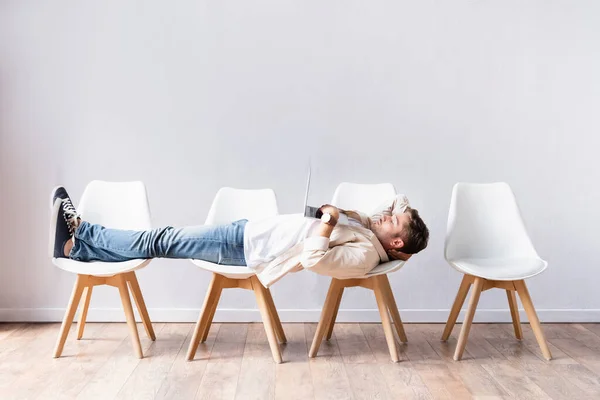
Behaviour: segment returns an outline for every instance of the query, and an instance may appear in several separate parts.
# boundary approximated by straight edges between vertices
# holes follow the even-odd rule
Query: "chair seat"
[[[201,268],[226,277],[233,279],[245,279],[254,276],[255,272],[251,269],[245,266],[240,266],[222,265],[209,262],[201,260],[193,259],[190,261],[197,266]]]
[[[141,268],[148,264],[151,260],[147,259],[137,259],[120,262],[83,262],[65,258],[53,258],[52,261],[54,265],[66,271],[78,274],[104,277],[133,271]]]
[[[447,260],[451,265],[460,271],[467,274],[491,280],[509,281],[525,279],[536,275],[545,270],[547,266],[547,262],[539,258],[510,258],[484,259],[466,258],[464,259]]]

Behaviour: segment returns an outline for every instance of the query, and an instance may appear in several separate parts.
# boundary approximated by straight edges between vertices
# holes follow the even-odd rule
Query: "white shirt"
[[[247,266],[251,268],[263,263],[271,261],[304,240],[311,235],[321,222],[317,219],[304,217],[303,214],[288,214],[286,215],[279,215],[263,219],[247,222],[244,234],[244,251]]]
[[[307,218],[300,214],[288,214],[286,215],[279,215],[259,220],[247,222],[244,234],[244,251],[247,266],[251,268],[263,263],[271,261],[299,243],[303,242],[309,246],[327,247],[329,239],[318,236],[314,236],[314,232],[320,224],[320,220],[313,218]],[[362,226],[361,222],[347,217],[342,214],[338,223],[353,226]]]

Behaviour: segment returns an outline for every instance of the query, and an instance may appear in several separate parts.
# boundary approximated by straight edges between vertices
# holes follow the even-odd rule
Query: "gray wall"
[[[273,1],[36,1],[24,2],[12,0],[0,4],[0,215],[1,221],[0,320],[61,320],[75,277],[52,266],[46,255],[50,188],[63,183],[78,200],[88,180],[142,180],[147,184],[155,226],[202,224],[218,187],[272,188],[277,192],[281,212],[296,212],[302,201],[307,157],[312,156],[316,171],[311,202],[329,201],[337,182],[348,181],[368,183],[391,182],[420,210],[431,230],[430,247],[389,278],[405,321],[444,321],[461,279],[443,260],[445,226],[452,185],[458,181],[482,182],[507,181],[514,189],[538,253],[551,265],[545,273],[528,281],[542,321],[600,321],[598,242],[600,178],[597,157],[600,140],[600,3],[596,1]],[[153,320],[195,321],[211,275],[186,261],[155,260],[138,275]],[[282,279],[272,290],[283,320],[316,320],[329,283],[326,278],[305,271]],[[378,320],[373,294],[357,289],[346,292],[339,320]],[[222,299],[218,320],[247,320],[259,318],[251,294],[231,290]],[[123,320],[119,298],[114,288],[99,288],[91,303],[90,319]],[[481,320],[508,321],[506,295],[500,290],[484,293],[477,316]]]

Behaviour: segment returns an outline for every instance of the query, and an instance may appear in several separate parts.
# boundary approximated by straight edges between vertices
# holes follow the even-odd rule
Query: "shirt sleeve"
[[[399,214],[404,212],[406,208],[410,206],[409,201],[406,195],[402,194],[398,194],[393,198],[387,200],[378,206],[370,217],[370,219],[374,222],[380,219],[384,215],[390,216],[394,214]]]
[[[312,236],[304,239],[304,252],[322,251],[326,251],[329,247],[330,238],[321,236]]]
[[[353,242],[348,242],[341,245],[328,248],[329,244],[329,238],[321,237],[316,236],[305,239],[304,249],[301,258],[301,263],[303,267],[319,274],[330,276],[335,276],[336,272],[340,276],[362,276],[379,264],[379,257],[377,253],[370,251],[363,245]]]

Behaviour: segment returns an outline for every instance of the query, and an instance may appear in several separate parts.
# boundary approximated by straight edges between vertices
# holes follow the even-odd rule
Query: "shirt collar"
[[[365,227],[352,227],[348,226],[347,228],[360,232],[366,236],[371,242],[375,248],[379,256],[382,263],[390,261],[386,251],[381,243],[373,231]]]
[[[370,239],[378,253],[382,263],[390,261],[386,251],[385,250],[375,234],[373,233],[371,238]]]

